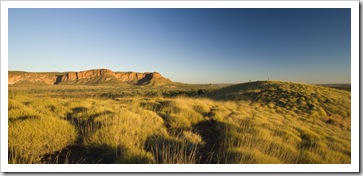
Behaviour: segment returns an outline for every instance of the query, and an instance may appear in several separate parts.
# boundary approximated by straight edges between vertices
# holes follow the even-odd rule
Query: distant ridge
[[[117,85],[122,84],[145,85],[160,86],[173,83],[170,79],[163,77],[160,73],[156,72],[146,72],[142,73],[134,72],[114,72],[108,69],[93,69],[84,71],[74,72],[34,72],[12,71],[8,72],[8,85],[19,84],[32,84],[61,85]]]

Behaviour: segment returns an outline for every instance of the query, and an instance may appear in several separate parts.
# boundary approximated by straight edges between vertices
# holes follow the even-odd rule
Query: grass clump
[[[171,137],[165,136],[153,136],[147,140],[145,146],[146,150],[151,152],[155,158],[155,162],[161,164],[193,164],[198,163],[199,159],[197,155],[198,146],[192,143],[189,143],[187,140],[183,139],[179,139]]]
[[[35,163],[41,160],[43,155],[57,151],[62,149],[71,144],[75,141],[77,136],[77,132],[75,128],[70,124],[66,121],[55,118],[49,117],[43,117],[43,118],[23,120],[9,123],[9,134],[8,132],[9,141],[8,139],[10,157],[9,158],[9,163],[17,163],[19,158],[27,163]]]

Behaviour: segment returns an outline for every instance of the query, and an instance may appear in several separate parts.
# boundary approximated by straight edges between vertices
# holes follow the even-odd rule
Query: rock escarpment
[[[161,85],[165,84],[172,83],[172,81],[168,79],[163,77],[160,73],[156,72],[147,72],[143,73],[131,72],[114,72],[108,69],[96,69],[92,70],[89,70],[77,72],[65,72],[61,73],[57,72],[51,72],[41,73],[27,72],[9,71],[8,80],[8,85],[25,83],[38,84],[64,84],[68,85],[77,84],[87,85],[108,84],[126,83],[130,84],[141,85]]]

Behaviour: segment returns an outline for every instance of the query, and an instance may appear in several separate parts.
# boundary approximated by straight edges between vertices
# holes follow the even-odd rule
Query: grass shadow
[[[198,156],[201,158],[200,163],[205,164],[215,164],[217,163],[215,153],[219,150],[221,142],[221,132],[218,128],[219,122],[215,120],[207,120],[200,122],[193,126],[193,130],[192,131],[200,135],[202,139],[205,143],[201,146],[197,152],[198,152]]]
[[[34,115],[24,115],[26,116],[22,116],[15,118],[9,118],[8,121],[11,122],[22,121],[26,120],[37,119],[41,118],[40,116]]]
[[[43,163],[56,164],[110,164],[115,163],[116,157],[116,155],[111,151],[115,151],[110,147],[106,146],[94,147],[75,145],[71,145],[73,146],[69,146],[62,150],[54,153],[52,154],[47,154],[43,157],[42,161]]]

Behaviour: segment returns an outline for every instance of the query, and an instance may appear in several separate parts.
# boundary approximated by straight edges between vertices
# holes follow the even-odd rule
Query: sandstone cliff
[[[92,70],[89,70],[77,72],[66,72],[62,73],[56,72],[36,73],[30,72],[19,72],[9,71],[8,78],[8,85],[15,84],[27,83],[38,84],[50,84],[48,85],[57,84],[69,84],[67,85],[76,84],[91,84],[89,85],[105,84],[110,83],[108,84],[125,83],[139,85],[161,85],[165,84],[172,83],[172,81],[168,79],[163,77],[160,73],[156,72],[147,72],[143,73],[131,72],[114,72],[108,69],[96,69]]]
[[[8,74],[8,83],[9,85],[16,84],[24,83],[41,84],[54,84],[54,80],[56,79],[56,75],[49,73],[41,73],[23,72],[13,72],[9,71]]]

